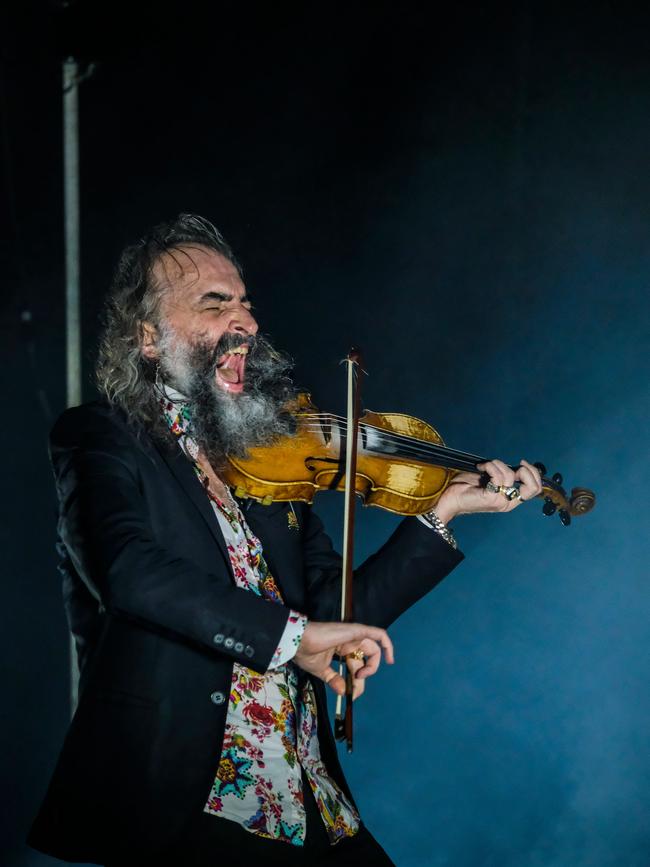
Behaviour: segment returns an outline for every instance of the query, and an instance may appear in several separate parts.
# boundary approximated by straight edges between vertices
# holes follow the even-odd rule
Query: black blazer
[[[286,624],[289,608],[268,602],[235,586],[224,542],[209,501],[190,464],[176,443],[156,444],[147,434],[136,435],[120,414],[98,402],[64,412],[51,434],[51,455],[60,503],[59,538],[66,610],[77,647],[81,671],[79,703],[46,796],[27,841],[34,847],[64,860],[97,862],[166,852],[179,841],[192,818],[203,809],[219,762],[234,661],[264,673]],[[289,526],[290,504],[261,505],[244,500],[245,517],[263,545],[264,555],[288,605],[316,620],[338,620],[341,561],[310,506],[294,503],[299,529]],[[355,620],[385,627],[432,588],[463,558],[438,535],[415,519],[405,519],[381,550],[356,570],[354,584]],[[350,794],[339,764],[328,717],[324,684],[316,678],[320,747],[326,767],[345,792]]]

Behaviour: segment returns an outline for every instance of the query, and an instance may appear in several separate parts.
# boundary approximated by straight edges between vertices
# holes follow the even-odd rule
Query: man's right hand
[[[338,695],[345,694],[345,680],[330,665],[335,653],[344,656],[357,650],[361,650],[365,657],[365,663],[355,674],[355,679],[364,679],[374,674],[379,666],[383,649],[386,662],[391,665],[394,661],[393,645],[386,631],[380,628],[356,623],[324,622],[309,622],[306,628],[293,661],[304,670],[320,678]]]

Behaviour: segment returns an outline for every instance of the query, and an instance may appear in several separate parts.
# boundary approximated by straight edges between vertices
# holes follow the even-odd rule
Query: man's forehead
[[[215,283],[225,284],[232,288],[243,285],[238,271],[235,265],[218,252],[206,247],[188,244],[177,247],[160,255],[153,267],[153,274],[157,284],[162,288],[185,291],[195,288],[199,289],[207,283]]]

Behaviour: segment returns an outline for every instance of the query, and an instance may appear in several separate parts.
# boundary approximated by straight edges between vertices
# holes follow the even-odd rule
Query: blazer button
[[[234,643],[234,639],[230,637],[227,637],[224,642],[224,646],[229,649],[233,648]]]
[[[234,650],[239,653],[243,652],[244,646],[242,642],[236,642],[234,646]]]
[[[218,633],[213,636],[213,643],[217,645],[223,644],[224,640],[224,635],[220,633]]]
[[[252,658],[254,654],[254,649],[252,646],[248,645],[244,648],[244,653],[248,658]]]
[[[218,705],[222,705],[225,701],[225,694],[219,691],[214,691],[210,697],[213,704]]]

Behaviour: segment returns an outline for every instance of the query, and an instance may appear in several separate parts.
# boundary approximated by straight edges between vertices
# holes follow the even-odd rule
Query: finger
[[[477,465],[477,468],[483,472],[487,473],[491,480],[495,486],[506,485],[505,480],[501,469],[496,461],[489,461],[482,464]]]
[[[528,467],[522,465],[517,472],[517,478],[521,483],[520,492],[521,500],[525,501],[534,498],[539,492],[539,486],[538,481]]]
[[[364,662],[349,655],[346,659],[346,665],[353,675],[353,701],[362,695],[365,689],[365,679],[356,679],[356,673],[363,667]]]
[[[359,678],[364,679],[374,674],[378,669],[381,661],[382,649],[378,643],[371,639],[365,639],[359,642],[351,642],[341,649],[345,650],[346,662],[351,670],[355,671],[355,678]],[[347,659],[348,654],[353,653],[359,649],[364,655],[365,660],[357,660],[353,658]]]
[[[327,667],[320,676],[324,680],[325,684],[331,688],[336,694],[341,696],[345,694],[345,679],[330,667]]]
[[[379,666],[381,659],[381,655],[382,649],[377,643],[369,639],[365,639],[360,641],[358,640],[344,644],[341,649],[345,658],[347,667],[353,672],[355,677],[365,678],[371,673],[375,673]],[[363,659],[357,659],[352,655],[359,651],[363,654]]]
[[[389,665],[394,662],[394,650],[392,642],[386,631],[380,628],[361,624],[354,623],[352,624],[341,624],[343,634],[344,644],[341,644],[341,649],[346,653],[353,651],[366,638],[372,639],[382,647],[386,661]],[[352,642],[356,642],[355,646],[350,648],[349,646]]]
[[[506,464],[502,461],[496,459],[491,462],[499,471],[503,480],[501,484],[507,487],[511,487],[515,479],[515,472]]]
[[[392,641],[385,630],[380,629],[375,633],[371,633],[368,637],[368,645],[374,650],[378,642],[383,650],[385,659],[388,664],[394,664],[394,649]],[[381,652],[377,647],[377,666],[381,659]],[[365,645],[365,639],[362,645]]]
[[[381,660],[381,647],[374,641],[370,639],[365,639],[361,644],[361,649],[363,650],[365,658],[364,665],[357,674],[361,678],[365,678],[374,674],[379,667]]]
[[[357,676],[364,679],[371,676],[376,673],[381,663],[382,649],[374,640],[366,639],[361,643],[360,648],[364,654],[364,660],[363,667],[357,672]]]
[[[363,659],[358,659],[350,654],[348,654],[345,659],[346,665],[351,672],[355,675],[365,664]]]
[[[523,459],[520,462],[522,466],[524,466],[531,471],[536,481],[537,495],[538,495],[542,492],[543,488],[542,476],[538,468],[534,465]]]

